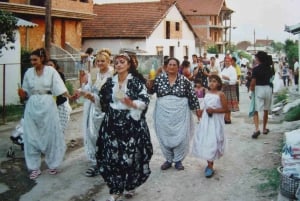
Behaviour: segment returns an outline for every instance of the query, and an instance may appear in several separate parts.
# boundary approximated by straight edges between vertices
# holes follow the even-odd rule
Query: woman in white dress
[[[275,73],[273,83],[273,93],[277,93],[284,88],[284,83],[282,77],[281,69],[281,65],[277,63],[274,64],[275,68]]]
[[[30,172],[30,179],[36,179],[41,173],[40,167],[41,165],[41,154],[45,154],[45,161],[48,166],[48,174],[57,174],[57,169],[63,160],[66,148],[64,137],[59,120],[59,116],[57,107],[53,97],[54,96],[62,95],[69,98],[66,87],[57,71],[53,68],[45,65],[46,61],[47,61],[45,49],[41,48],[32,52],[30,58],[33,68],[29,68],[26,72],[24,76],[22,88],[18,90],[20,98],[27,101],[24,116],[24,149],[26,164]]]
[[[213,165],[215,160],[219,158],[224,154],[225,146],[224,123],[224,113],[228,112],[226,98],[224,94],[221,90],[222,86],[222,81],[218,75],[211,75],[209,79],[209,89],[204,98],[204,107],[202,111],[202,116],[200,121],[198,125],[195,130],[196,131],[194,136],[192,150],[193,155],[202,159],[206,159],[208,164],[205,170],[205,176],[208,178],[213,176],[214,172]]]
[[[113,66],[110,66],[110,58],[111,54],[109,50],[103,49],[98,52],[96,56],[96,66],[99,70],[97,74],[97,79],[93,85],[90,75],[88,75],[88,80],[87,84],[83,87],[83,91],[81,91],[81,95],[83,95],[86,99],[84,102],[83,130],[84,134],[84,144],[85,150],[88,160],[92,163],[90,168],[86,170],[85,174],[87,177],[91,177],[95,176],[99,174],[96,160],[95,156],[96,152],[96,143],[98,136],[98,132],[104,116],[104,114],[101,109],[99,98],[98,94],[102,86],[106,81],[108,77],[112,77],[114,72]]]

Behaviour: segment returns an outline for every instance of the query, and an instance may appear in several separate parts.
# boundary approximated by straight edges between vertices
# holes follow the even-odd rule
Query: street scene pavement
[[[280,166],[280,153],[282,137],[282,132],[276,118],[271,119],[268,127],[271,132],[267,135],[260,135],[257,140],[251,138],[254,128],[252,121],[248,116],[249,100],[246,86],[240,86],[240,111],[232,113],[232,124],[225,125],[225,134],[227,138],[226,154],[219,160],[215,161],[216,174],[211,178],[207,179],[204,175],[204,169],[206,165],[206,161],[195,158],[189,154],[183,162],[185,171],[178,171],[174,168],[164,171],[160,170],[160,166],[165,160],[160,149],[153,126],[152,114],[157,97],[152,96],[147,116],[147,120],[151,135],[154,149],[154,153],[150,164],[152,173],[146,183],[136,190],[136,195],[130,200],[135,201],[247,201],[264,201],[277,200],[277,191],[262,188],[262,184],[267,181],[261,172]],[[65,136],[68,150],[57,175],[49,175],[46,170],[46,166],[42,164],[42,173],[35,181],[29,180],[22,150],[19,146],[15,145],[15,159],[7,158],[6,153],[12,143],[9,138],[16,122],[0,127],[0,201],[97,201],[105,201],[109,196],[108,189],[101,176],[87,177],[84,174],[89,165],[84,152],[82,128],[82,110],[80,108],[73,111]]]

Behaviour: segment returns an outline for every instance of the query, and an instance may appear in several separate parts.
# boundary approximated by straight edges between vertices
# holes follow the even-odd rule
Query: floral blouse
[[[162,73],[164,74],[161,74],[155,79],[153,87],[147,91],[151,94],[156,93],[158,98],[164,96],[171,95],[188,99],[189,106],[191,110],[201,109],[200,108],[199,102],[191,83],[185,76],[178,74],[175,83],[171,86],[169,82],[168,75],[167,73]]]

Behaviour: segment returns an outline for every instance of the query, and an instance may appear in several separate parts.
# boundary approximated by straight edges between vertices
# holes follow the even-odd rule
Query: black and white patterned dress
[[[137,109],[129,108],[118,99],[117,92],[119,88],[118,83],[118,75],[108,79],[101,89],[99,94],[100,98],[100,102],[103,110],[106,114],[99,131],[99,137],[97,141],[97,151],[96,156],[100,171],[101,174],[110,189],[110,194],[121,194],[125,190],[132,190],[144,183],[151,173],[149,163],[153,153],[149,130],[146,122],[145,115],[149,102],[149,97],[147,93],[145,85],[137,78],[129,74],[122,89],[125,95],[132,99],[137,106]]]

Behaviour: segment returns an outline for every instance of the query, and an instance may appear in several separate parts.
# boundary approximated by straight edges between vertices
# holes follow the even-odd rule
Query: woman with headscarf
[[[162,170],[166,170],[172,167],[172,163],[175,163],[175,168],[178,170],[184,170],[182,162],[189,150],[189,143],[191,134],[193,134],[194,128],[192,113],[192,110],[196,111],[198,118],[200,115],[200,107],[199,102],[191,83],[187,78],[179,73],[179,61],[175,58],[169,58],[167,68],[167,73],[159,75],[153,82],[149,82],[148,87],[150,94],[156,93],[157,97],[154,113],[154,123],[155,129],[161,148],[163,154],[166,160],[161,167]]]

